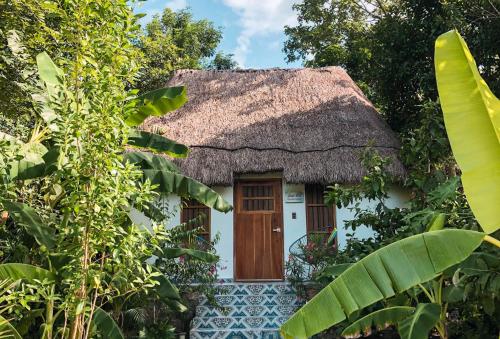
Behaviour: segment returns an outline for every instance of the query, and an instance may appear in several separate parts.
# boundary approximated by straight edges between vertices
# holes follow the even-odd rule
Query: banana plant
[[[475,231],[452,229],[447,229],[419,234],[406,238],[384,247],[367,256],[348,268],[299,310],[286,322],[281,326],[281,333],[286,338],[307,338],[343,321],[357,312],[379,301],[386,300],[411,288],[428,282],[439,276],[443,271],[467,258],[483,241],[487,234]]]
[[[446,334],[442,320],[447,307],[441,307],[443,300],[443,271],[465,260],[485,241],[500,248],[500,241],[487,234],[500,229],[500,215],[497,210],[500,203],[500,101],[493,95],[479,74],[473,58],[464,41],[455,30],[442,35],[437,39],[435,61],[437,82],[447,130],[454,155],[462,171],[462,179],[467,199],[475,216],[486,233],[454,229],[442,229],[445,217],[439,214],[431,222],[426,233],[415,235],[381,248],[349,267],[292,316],[280,329],[284,338],[307,338],[341,322],[366,307],[406,291],[418,285],[432,303],[417,304],[414,310],[384,309],[364,317],[345,329],[344,334],[357,336],[362,332],[368,333],[372,325],[381,326],[383,321],[398,324],[398,330],[402,338],[427,338],[430,330],[435,327],[443,338]],[[433,287],[429,291],[424,285]]]
[[[500,205],[500,102],[491,91],[485,81],[481,77],[474,59],[464,40],[457,31],[453,30],[439,36],[435,44],[435,69],[438,91],[446,128],[451,147],[455,158],[462,172],[461,178],[466,196],[474,215],[485,232],[491,234],[500,228],[500,215],[497,210]]]

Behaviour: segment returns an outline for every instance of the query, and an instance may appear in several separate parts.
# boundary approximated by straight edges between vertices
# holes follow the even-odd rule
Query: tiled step
[[[228,283],[222,284],[216,287],[220,291],[216,294],[223,295],[267,295],[290,294],[295,294],[290,284],[285,282],[271,283],[273,284],[265,283]]]
[[[261,330],[278,330],[282,323],[286,321],[289,317],[251,317],[245,316],[247,317],[212,317],[194,318],[191,324],[191,330],[242,330],[246,329]]]
[[[275,294],[271,295],[265,294],[260,295],[216,295],[215,298],[218,305],[222,307],[231,306],[248,306],[252,305],[270,306],[268,307],[275,306],[284,305],[291,306],[300,305],[300,301],[295,294]],[[211,306],[207,299],[202,297],[199,304],[201,306]]]
[[[278,305],[272,306],[256,305],[236,306],[227,306],[222,309],[206,306],[198,306],[196,310],[196,317],[233,317],[256,316],[264,316],[268,317],[283,316],[289,316],[293,314],[299,306],[297,305]]]
[[[190,335],[190,339],[280,339],[282,338],[278,331],[274,330],[237,330],[233,331],[229,330],[208,330],[206,331],[192,331]]]
[[[280,339],[279,328],[296,310],[302,304],[288,282],[243,283],[225,282],[217,287],[218,291],[214,297],[219,307],[212,306],[204,296],[200,298],[196,311],[196,316],[191,323],[190,338],[227,339]]]

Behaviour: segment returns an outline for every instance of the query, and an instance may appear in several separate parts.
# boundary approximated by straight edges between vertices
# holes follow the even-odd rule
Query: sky
[[[292,9],[292,4],[299,0],[148,0],[140,5],[135,12],[148,14],[141,22],[146,23],[153,15],[161,13],[164,8],[168,7],[175,11],[188,7],[190,8],[195,19],[208,19],[223,30],[223,39],[217,49],[225,53],[232,53],[241,68],[270,68],[275,67],[290,68],[301,67],[301,62],[286,63],[284,54],[282,50],[285,39],[283,28],[286,25],[292,26],[296,24],[296,14]]]

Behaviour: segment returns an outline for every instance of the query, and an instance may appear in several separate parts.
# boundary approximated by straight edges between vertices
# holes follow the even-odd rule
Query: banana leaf
[[[40,78],[49,86],[54,86],[52,87],[58,86],[63,84],[64,74],[61,69],[57,67],[50,57],[46,52],[42,52],[36,56],[36,60],[39,74]]]
[[[5,264],[0,264],[0,279],[18,280],[21,279],[29,281],[37,280],[44,281],[42,280],[55,281],[56,277],[54,273],[44,269],[31,265],[27,264],[15,263],[9,263]]]
[[[105,311],[98,307],[95,310],[92,321],[103,338],[110,339],[124,339],[123,334],[119,327],[111,316]]]
[[[406,318],[399,322],[398,329],[401,339],[428,339],[430,330],[436,325],[440,318],[441,308],[440,304],[428,303],[419,303],[415,311],[411,316]]]
[[[227,202],[216,192],[207,186],[191,178],[178,173],[159,170],[143,170],[143,178],[150,180],[151,183],[158,186],[156,190],[161,193],[170,194],[168,193],[173,193],[182,197],[188,197],[194,199],[207,206],[215,209],[221,212],[227,212],[232,210],[232,206]]]
[[[342,321],[352,314],[378,301],[389,298],[418,284],[431,280],[447,268],[459,263],[470,255],[483,241],[486,234],[467,230],[448,229],[419,234],[397,241],[370,254],[351,266],[321,291],[281,326],[281,333],[286,338],[307,338],[328,328]]]
[[[25,180],[37,178],[49,175],[57,169],[57,164],[59,157],[59,147],[53,147],[47,150],[42,144],[36,143],[22,145],[20,154],[23,158],[19,160],[15,160],[10,163],[11,167],[8,176],[10,180]]]
[[[27,144],[22,144],[18,154],[23,157],[19,160],[15,160],[10,163],[11,167],[10,171],[9,176],[11,180],[16,179],[24,180],[32,178],[39,176],[43,173],[44,165],[44,161],[43,156],[48,152],[47,148],[43,145],[39,143],[25,143]]]
[[[480,75],[475,62],[465,42],[456,30],[442,34],[435,42],[435,69],[438,90],[446,128],[451,147],[456,160],[462,172],[462,182],[467,199],[474,214],[485,233],[492,233],[500,228],[500,214],[498,208],[500,201],[500,101],[496,98]]]
[[[434,231],[443,229],[446,219],[446,214],[444,213],[436,213],[427,227],[427,231]]]
[[[174,141],[162,136],[158,134],[142,131],[132,130],[129,135],[128,140],[128,145],[141,148],[146,148],[155,152],[162,153],[166,154],[172,157],[179,158],[185,158],[188,154],[189,150],[187,146],[178,143]]]
[[[169,112],[177,109],[183,106],[187,100],[186,89],[182,85],[181,87],[162,88],[148,92],[139,96],[135,99],[138,103],[135,112],[129,115],[125,121],[127,125],[132,127],[140,125],[148,116],[161,116]]]
[[[157,185],[156,191],[166,194],[173,193],[182,197],[187,197],[192,198],[207,206],[222,212],[227,212],[232,210],[232,206],[227,202],[216,192],[207,186],[189,177],[182,175],[174,164],[163,157],[157,155],[141,152],[128,152],[124,154],[124,160],[136,164],[142,169],[144,181],[149,179],[152,184]]]
[[[21,335],[18,333],[16,329],[12,326],[8,320],[4,318],[0,315],[0,338],[7,339],[22,339]]]
[[[179,169],[169,160],[163,157],[143,152],[128,152],[123,155],[125,161],[135,164],[144,170],[149,169],[164,170],[172,172],[180,173]]]
[[[35,238],[38,243],[45,246],[49,249],[53,248],[55,244],[54,230],[47,226],[33,208],[25,204],[3,200],[1,202],[6,210],[8,211],[16,223],[24,227],[27,233]]]
[[[402,320],[410,316],[415,311],[415,307],[399,306],[390,307],[375,311],[354,322],[344,329],[341,335],[347,337],[359,337],[361,333],[367,334],[371,333],[372,326],[374,326],[380,330],[384,329],[391,325],[395,325]]]
[[[56,66],[50,57],[46,52],[42,52],[36,56],[36,59],[39,77],[45,83],[47,90],[48,96],[45,100],[41,100],[34,98],[37,102],[45,101],[42,110],[42,118],[47,122],[47,118],[52,121],[54,117],[49,117],[54,114],[51,110],[48,104],[52,97],[56,97],[57,94],[64,85],[64,74],[62,70]],[[49,125],[49,127],[55,127],[50,125]]]
[[[171,283],[171,281],[162,274],[162,275],[152,278],[160,284],[156,286],[155,291],[158,296],[163,299],[167,299],[178,300],[179,302],[180,298],[179,291],[176,286]]]

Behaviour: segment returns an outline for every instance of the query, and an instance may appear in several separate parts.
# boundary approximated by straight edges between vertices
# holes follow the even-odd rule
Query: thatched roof
[[[336,66],[316,69],[231,70],[224,71],[186,70],[176,72],[168,85],[186,85],[189,101],[183,108],[164,117],[149,119],[145,124],[145,128],[159,127],[167,137],[190,146],[191,150],[189,157],[178,162],[184,173],[207,184],[231,185],[236,173],[258,173],[270,171],[282,171],[286,181],[296,183],[350,183],[359,181],[364,173],[359,156],[363,149],[370,143],[383,155],[393,157],[393,163],[389,171],[400,177],[404,175],[404,168],[396,156],[400,146],[396,137],[372,105],[343,69]]]

